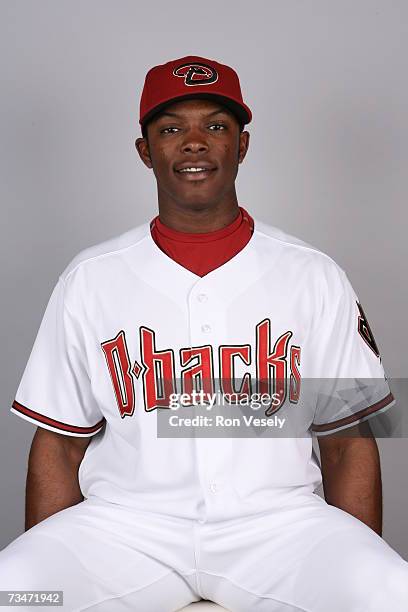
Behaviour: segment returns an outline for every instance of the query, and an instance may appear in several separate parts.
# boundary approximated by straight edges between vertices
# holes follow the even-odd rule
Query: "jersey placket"
[[[197,467],[205,509],[205,516],[203,520],[215,520],[222,517],[228,506],[228,501],[232,496],[230,472],[231,450],[231,439],[227,437],[212,437],[226,432],[218,431],[213,422],[210,427],[201,427],[194,439],[196,453]],[[211,273],[196,282],[188,297],[189,329],[190,345],[195,347],[212,346],[212,354],[214,392],[218,389],[219,368],[218,353],[217,349],[225,329],[225,310],[220,299],[216,295],[215,285],[211,282]],[[212,410],[200,409],[200,413],[213,418]]]

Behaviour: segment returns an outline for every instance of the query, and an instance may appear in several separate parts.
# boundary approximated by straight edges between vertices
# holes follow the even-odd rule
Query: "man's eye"
[[[179,128],[172,127],[168,127],[163,129],[162,128],[161,133],[174,133],[169,131],[171,130],[176,130]]]
[[[214,127],[218,129],[214,130],[211,131],[219,131],[219,129],[220,127],[222,131],[223,129],[224,131],[225,127],[223,124],[213,124],[209,126],[210,128],[210,129]]]

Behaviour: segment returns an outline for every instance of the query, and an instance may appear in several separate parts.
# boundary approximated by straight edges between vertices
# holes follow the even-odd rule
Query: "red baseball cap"
[[[140,115],[139,122],[141,126],[145,124],[170,103],[187,99],[195,98],[216,99],[234,113],[242,126],[250,122],[252,118],[252,114],[249,108],[243,101],[238,74],[231,67],[212,60],[197,56],[186,56],[151,68],[146,75],[140,102]]]

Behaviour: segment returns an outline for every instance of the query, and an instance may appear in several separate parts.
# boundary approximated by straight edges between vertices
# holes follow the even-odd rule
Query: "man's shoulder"
[[[119,256],[142,241],[147,236],[150,231],[150,223],[146,222],[136,226],[125,232],[110,238],[106,240],[88,247],[79,252],[69,263],[59,277],[65,281],[79,269],[83,268],[94,262],[102,263],[112,258]]]
[[[273,248],[277,247],[282,250],[283,256],[287,256],[289,264],[292,260],[302,266],[312,267],[316,272],[321,271],[331,272],[340,274],[344,274],[344,270],[328,253],[298,237],[288,233],[282,229],[259,220],[255,220],[255,229],[259,235],[263,237],[265,244]]]
[[[277,241],[283,245],[287,245],[289,247],[299,247],[314,252],[322,254],[327,257],[330,257],[321,251],[321,250],[302,239],[288,233],[282,229],[259,220],[255,220],[255,228],[258,233],[274,241]]]

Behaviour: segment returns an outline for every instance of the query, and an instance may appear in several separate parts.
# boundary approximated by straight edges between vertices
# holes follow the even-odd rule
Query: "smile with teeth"
[[[210,169],[208,168],[195,167],[191,167],[189,168],[185,168],[177,171],[182,173],[189,172],[203,172],[210,171]]]

